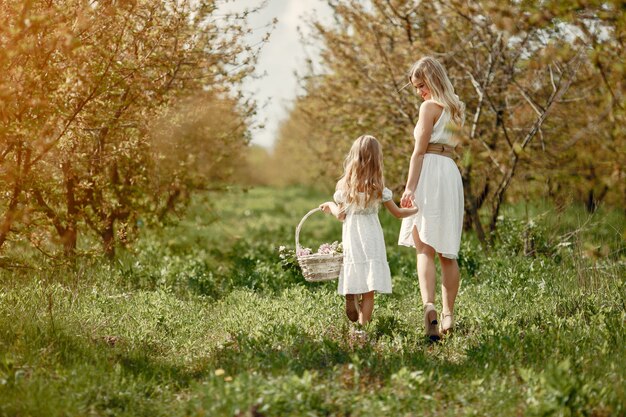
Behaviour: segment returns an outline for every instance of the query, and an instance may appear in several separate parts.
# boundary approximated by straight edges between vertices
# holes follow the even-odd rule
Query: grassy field
[[[395,293],[377,297],[373,321],[367,329],[368,338],[359,337],[344,315],[342,299],[335,294],[335,283],[309,284],[295,273],[281,269],[277,251],[279,245],[293,246],[293,232],[302,215],[328,197],[301,189],[258,189],[206,195],[197,199],[179,224],[159,230],[146,230],[136,247],[111,263],[102,260],[82,261],[72,268],[50,268],[0,272],[0,416],[366,416],[617,416],[626,414],[626,326],[626,220],[622,212],[600,212],[591,218],[575,207],[559,213],[545,205],[507,207],[494,248],[485,253],[470,234],[464,235],[460,262],[462,273],[455,335],[438,344],[429,344],[423,335],[420,300],[413,251],[395,245],[400,222],[381,212]],[[307,246],[340,239],[340,224],[318,213],[305,223],[300,241]],[[532,256],[523,256],[524,246],[533,250]]]

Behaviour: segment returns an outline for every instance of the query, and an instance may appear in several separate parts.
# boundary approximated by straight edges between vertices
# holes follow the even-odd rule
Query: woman
[[[457,261],[463,222],[464,202],[462,182],[459,171],[453,159],[452,132],[450,127],[463,125],[464,105],[459,99],[442,65],[433,57],[425,57],[414,63],[409,75],[409,80],[424,101],[419,108],[419,118],[414,130],[415,146],[411,159],[406,187],[401,199],[401,207],[411,207],[413,201],[418,208],[418,213],[403,220],[399,238],[399,245],[416,247],[417,257],[417,270],[424,309],[425,334],[433,341],[439,340],[441,333],[446,334],[452,330],[454,323],[453,315],[455,298],[458,292],[460,276]],[[438,328],[438,319],[435,307],[435,253],[439,257],[442,273],[442,300],[441,329]]]

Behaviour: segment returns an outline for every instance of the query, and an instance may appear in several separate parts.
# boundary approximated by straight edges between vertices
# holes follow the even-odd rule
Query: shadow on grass
[[[230,375],[257,371],[276,375],[292,373],[301,374],[305,371],[315,370],[321,373],[332,372],[347,365],[360,370],[371,378],[384,381],[403,368],[422,370],[424,373],[449,377],[461,376],[467,377],[468,370],[464,362],[452,362],[445,356],[443,344],[433,344],[421,335],[417,337],[403,330],[393,318],[386,318],[378,321],[365,337],[358,334],[353,327],[348,324],[327,328],[324,334],[317,335],[309,334],[296,325],[276,326],[273,334],[250,335],[241,332],[231,335],[231,340],[213,355],[214,366],[225,369]],[[477,374],[483,369],[475,368]],[[392,340],[393,335],[399,336]]]

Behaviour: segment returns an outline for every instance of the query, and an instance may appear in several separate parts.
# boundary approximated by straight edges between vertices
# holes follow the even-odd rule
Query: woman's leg
[[[460,282],[460,274],[458,264],[456,259],[450,259],[439,254],[439,258],[442,271],[442,313],[445,315],[453,314],[455,300],[458,293]]]
[[[374,306],[374,291],[370,291],[370,292],[362,294],[359,322],[362,325],[368,323],[371,319],[372,314]]]
[[[421,241],[415,225],[413,228],[413,239],[416,245],[417,267],[417,271],[422,301],[425,306],[428,303],[434,304],[435,300],[435,286],[436,282],[435,277],[435,250],[430,246]]]
[[[416,245],[417,263],[417,270],[422,300],[424,308],[424,322],[426,335],[433,341],[440,340],[440,334],[438,328],[438,319],[436,310],[434,306],[435,298],[435,286],[436,282],[435,273],[435,250],[430,246],[422,242],[417,231],[416,227],[413,228],[413,238]]]

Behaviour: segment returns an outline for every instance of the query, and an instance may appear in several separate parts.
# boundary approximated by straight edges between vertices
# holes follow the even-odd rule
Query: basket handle
[[[316,207],[308,212],[301,220],[298,225],[296,229],[295,236],[295,244],[296,252],[299,246],[299,236],[301,228],[305,220],[310,216],[316,212],[322,210],[318,207]]]

